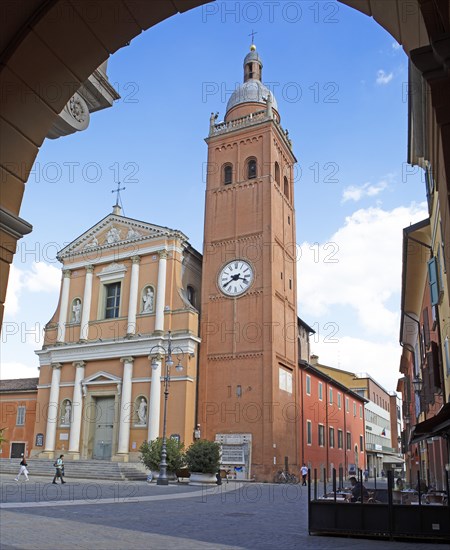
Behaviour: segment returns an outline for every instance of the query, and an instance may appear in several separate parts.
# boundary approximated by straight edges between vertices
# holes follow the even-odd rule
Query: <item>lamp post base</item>
[[[157,485],[162,485],[167,486],[169,484],[169,480],[166,478],[164,478],[158,477],[157,481]]]

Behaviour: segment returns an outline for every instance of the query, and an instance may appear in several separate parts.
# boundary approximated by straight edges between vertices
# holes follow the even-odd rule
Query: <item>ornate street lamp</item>
[[[184,351],[179,347],[172,347],[171,332],[168,330],[168,345],[167,350],[161,345],[155,345],[150,350],[149,355],[154,355],[150,364],[155,371],[158,367],[158,359],[159,355],[165,355],[164,386],[164,401],[163,424],[163,433],[161,457],[159,476],[157,480],[157,485],[168,485],[167,468],[167,446],[166,431],[167,409],[167,402],[169,393],[170,377],[170,370],[174,363],[172,357],[172,353],[175,352],[183,357],[184,357]],[[175,368],[180,373],[183,369],[180,357],[178,357],[178,362]],[[161,352],[155,355],[154,356],[155,351]]]
[[[412,383],[416,394],[420,394],[422,390],[423,384],[422,380],[418,375],[413,379]]]

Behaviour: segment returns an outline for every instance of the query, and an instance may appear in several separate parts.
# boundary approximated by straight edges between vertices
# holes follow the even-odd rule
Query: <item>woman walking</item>
[[[61,479],[61,483],[64,484],[66,483],[63,478],[64,463],[63,461],[64,455],[60,455],[60,456],[54,464],[56,469],[55,475],[52,483],[56,484],[56,479],[59,478]]]
[[[28,465],[24,456],[22,454],[22,459],[20,463],[20,468],[17,476],[15,479],[18,483],[20,475],[23,474],[25,477],[25,481],[29,481],[28,473],[27,467]]]

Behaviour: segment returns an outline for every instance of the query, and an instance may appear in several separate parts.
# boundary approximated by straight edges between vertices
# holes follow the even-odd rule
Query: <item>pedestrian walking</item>
[[[15,481],[19,482],[19,478],[22,473],[25,477],[25,481],[29,481],[28,472],[29,474],[27,467],[28,465],[24,456],[22,454],[22,459],[20,463],[20,468],[18,474],[15,479]]]
[[[307,480],[308,468],[304,462],[301,468],[302,482],[302,486],[306,486],[307,485],[306,478]]]
[[[64,463],[63,461],[64,455],[60,455],[60,456],[54,464],[54,465],[56,469],[55,475],[52,483],[56,484],[56,479],[59,478],[61,479],[61,483],[64,484],[66,483],[63,478],[64,467]]]

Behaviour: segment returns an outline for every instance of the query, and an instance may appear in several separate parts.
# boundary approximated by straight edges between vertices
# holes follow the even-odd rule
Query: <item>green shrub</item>
[[[139,450],[141,454],[140,457],[140,461],[145,465],[147,469],[154,471],[158,471],[160,467],[162,447],[162,438],[158,438],[150,442],[144,441]],[[184,466],[184,445],[176,440],[168,438],[166,441],[167,457],[167,471],[172,473],[180,469]]]
[[[206,440],[198,440],[191,444],[191,445],[186,452],[185,459],[190,472],[207,473],[213,474],[218,472],[220,461],[220,446],[218,443]]]

